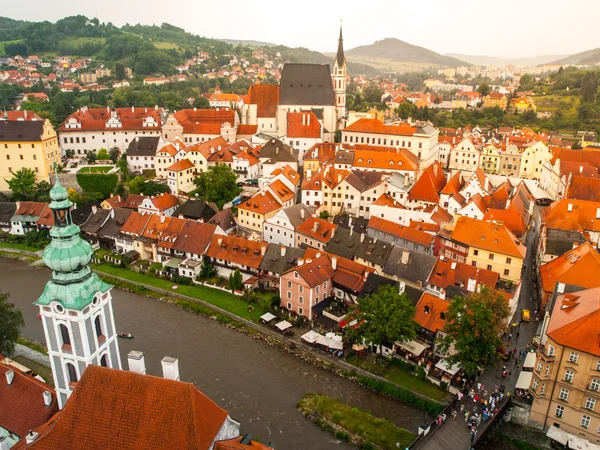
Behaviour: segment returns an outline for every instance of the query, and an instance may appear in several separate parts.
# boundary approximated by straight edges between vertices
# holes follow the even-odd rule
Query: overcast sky
[[[101,0],[97,1],[30,0],[26,2],[4,1],[0,15],[32,21],[48,20],[53,21],[69,15],[82,14],[119,25],[127,23],[157,24],[167,22],[206,37],[254,40],[270,42],[294,47],[301,46],[324,52],[334,52],[337,46],[339,19],[343,18],[345,48],[348,49],[388,37],[393,37],[442,53],[455,53],[509,57],[522,57],[549,54],[569,54],[600,47],[600,35],[597,28],[597,18],[600,13],[600,2],[596,0],[509,0],[498,1],[480,0],[347,0],[343,2],[336,0],[273,0],[269,1],[239,0],[214,1],[200,0],[178,0],[174,2],[147,0]]]

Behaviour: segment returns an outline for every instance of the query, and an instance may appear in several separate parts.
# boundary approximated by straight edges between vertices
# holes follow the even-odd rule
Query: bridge
[[[446,415],[446,419],[439,428],[434,421],[430,424],[429,433],[420,435],[407,447],[412,450],[470,450],[491,426],[497,420],[501,417],[506,405],[510,402],[510,397],[504,396],[501,401],[496,404],[498,412],[493,418],[483,421],[477,429],[477,433],[473,442],[471,442],[471,434],[467,427],[463,417],[459,412],[456,419],[452,419],[451,414],[452,410],[457,409],[458,412],[461,404],[456,400],[447,406],[442,413]],[[461,403],[465,405],[465,411],[473,412],[474,401],[466,395]]]

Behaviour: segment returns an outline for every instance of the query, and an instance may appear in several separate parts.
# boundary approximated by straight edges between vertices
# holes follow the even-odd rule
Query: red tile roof
[[[189,220],[186,220],[185,223],[180,231],[176,240],[171,247],[175,250],[196,255],[203,255],[216,230],[216,225]]]
[[[214,450],[242,450],[246,449],[265,450],[274,450],[274,448],[260,443],[251,439],[248,444],[241,442],[245,439],[244,435],[239,437],[225,441],[219,441],[215,443]]]
[[[242,124],[238,124],[237,132],[238,136],[247,135],[254,135],[257,133],[258,129],[258,125]]]
[[[294,191],[287,187],[282,181],[278,179],[269,184],[269,189],[278,199],[281,204],[285,203],[293,199],[295,195]]]
[[[472,266],[468,264],[455,261],[446,258],[442,259],[440,257],[437,261],[429,277],[428,283],[441,288],[445,289],[450,286],[459,286],[467,290],[470,279],[475,280],[477,285],[484,285],[491,289],[495,289],[496,284],[499,280],[499,274],[495,272]]]
[[[39,218],[42,214],[47,205],[46,203],[40,202],[33,202],[23,201],[17,203],[17,208],[14,215],[19,215],[37,217]]]
[[[600,178],[593,178],[577,176],[574,176],[571,181],[567,189],[565,197],[570,199],[585,200],[599,202],[600,200]]]
[[[446,178],[441,166],[437,161],[435,163],[425,169],[425,170],[409,191],[408,195],[408,199],[414,201],[420,201],[438,204],[440,199],[440,193],[446,185]]]
[[[321,125],[316,116],[312,111],[303,111],[299,112],[287,112],[287,137],[290,138],[315,138],[313,139],[321,138]]]
[[[36,223],[37,225],[50,228],[54,226],[54,215],[52,210],[48,207],[47,207],[43,210],[42,215],[41,215]]]
[[[264,257],[263,250],[265,253],[268,244],[264,242],[253,241],[239,237],[217,235],[213,235],[209,246],[206,251],[206,255],[212,258],[231,262],[258,269]]]
[[[170,166],[166,169],[167,171],[178,172],[189,169],[195,167],[193,163],[188,159],[187,158],[176,162]]]
[[[276,116],[277,108],[279,101],[279,85],[271,84],[252,84],[248,91],[248,104],[257,104],[257,118],[272,118]]]
[[[22,111],[3,111],[0,115],[0,120],[3,120],[5,115],[7,115],[9,121],[21,120],[30,121],[36,120],[39,121],[45,120],[35,113],[31,111],[24,110]],[[30,96],[34,94],[39,94],[37,93],[30,93],[26,96]]]
[[[131,234],[137,236],[142,235],[151,216],[148,214],[144,215],[137,212],[133,212],[129,217],[125,223],[121,228],[121,233]]]
[[[0,363],[0,427],[5,429],[21,438],[25,437],[31,429],[41,425],[50,419],[58,410],[58,406],[55,391],[49,386],[33,377],[22,372],[17,368]],[[45,407],[43,393],[48,390],[51,394],[52,401],[49,407]],[[12,383],[8,386],[5,375],[10,369],[15,373]],[[5,360],[0,354],[0,359]]]
[[[115,129],[106,127],[107,122],[112,116],[113,110],[105,108],[84,108],[77,111],[69,116],[58,129],[59,132],[80,131],[115,131]],[[113,109],[123,126],[116,130],[153,130],[160,129],[162,124],[161,114],[162,108],[155,109],[139,107],[139,108],[118,108]],[[81,125],[81,128],[67,128],[66,125],[71,118],[75,118]],[[150,127],[144,126],[144,122],[149,117],[153,118],[157,125]]]
[[[418,160],[416,156],[406,149],[395,149],[397,150],[387,152],[372,150],[355,150],[354,153],[353,167],[359,167],[381,169],[392,171],[408,171],[415,172],[418,168]]]
[[[31,444],[27,448],[43,450],[59,449],[68,450],[96,450],[101,448],[136,449],[162,448],[167,449],[208,450],[228,416],[227,412],[198,390],[193,384],[136,373],[90,365],[86,369],[68,401],[53,424]]]
[[[399,125],[385,125],[382,121],[375,119],[362,118],[342,130],[348,132],[356,132],[371,133],[395,135],[407,136],[411,136],[416,133],[417,129],[407,123],[403,123]]]
[[[408,227],[399,224],[379,217],[371,216],[371,217],[368,223],[368,227],[379,232],[428,247],[432,245],[435,238],[431,234]]]
[[[220,135],[221,128],[226,122],[233,126],[235,122],[235,116],[236,112],[230,108],[217,108],[213,109],[184,109],[176,112],[173,116],[182,127],[185,134],[209,134]]]
[[[286,164],[283,168],[278,168],[274,170],[271,174],[274,178],[275,177],[280,174],[283,174],[293,185],[297,185],[300,180],[300,174],[290,166]]]
[[[510,209],[505,210],[501,209],[493,209],[489,208],[482,220],[502,222],[516,237],[521,238],[527,232],[527,226],[523,219],[522,215],[518,211]]]
[[[323,243],[328,243],[333,236],[338,226],[320,218],[309,217],[297,227],[296,232],[305,236],[316,240]]]
[[[276,199],[270,191],[267,190],[262,192],[258,193],[252,197],[247,201],[239,205],[239,209],[261,214],[263,215],[282,208],[282,204]]]
[[[179,206],[179,201],[176,195],[168,193],[161,193],[151,197],[150,198],[153,204],[159,211],[164,211],[175,206]]]
[[[589,242],[585,242],[577,247],[565,253],[559,257],[542,265],[539,270],[543,290],[549,293],[553,292],[556,282],[575,285],[586,288],[591,288],[600,286],[600,255],[592,246]]]
[[[587,201],[583,200],[563,199],[552,204],[549,212],[544,221],[547,228],[577,231],[600,231],[600,202]]]
[[[287,273],[291,271],[297,271],[304,280],[311,288],[321,284],[328,280],[330,280],[334,277],[335,273],[327,256],[322,254],[322,255],[314,259],[307,259],[305,263],[299,266],[290,269]]]
[[[372,206],[383,206],[401,209],[406,209],[405,207],[394,199],[388,194],[382,194],[376,201],[372,203]]]
[[[416,306],[414,319],[421,327],[434,333],[443,329],[446,323],[445,315],[447,312],[450,305],[450,301],[443,300],[436,296],[427,293],[423,293]]]

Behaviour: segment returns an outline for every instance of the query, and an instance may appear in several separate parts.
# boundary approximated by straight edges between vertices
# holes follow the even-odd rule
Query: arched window
[[[76,370],[74,365],[70,363],[67,363],[66,366],[68,374],[68,377],[69,383],[77,383],[78,379]]]
[[[97,338],[103,337],[101,321],[101,316],[99,315],[95,317],[94,324],[96,335]]]
[[[107,354],[105,354],[101,357],[100,361],[100,365],[103,367],[108,367],[108,361]]]
[[[69,331],[66,325],[64,324],[60,324],[59,327],[61,337],[63,346],[71,346],[71,343]]]

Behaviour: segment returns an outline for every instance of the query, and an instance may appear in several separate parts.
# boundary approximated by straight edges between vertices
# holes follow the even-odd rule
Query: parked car
[[[521,321],[525,322],[529,322],[531,318],[530,315],[530,310],[526,309],[523,309],[521,312]]]

